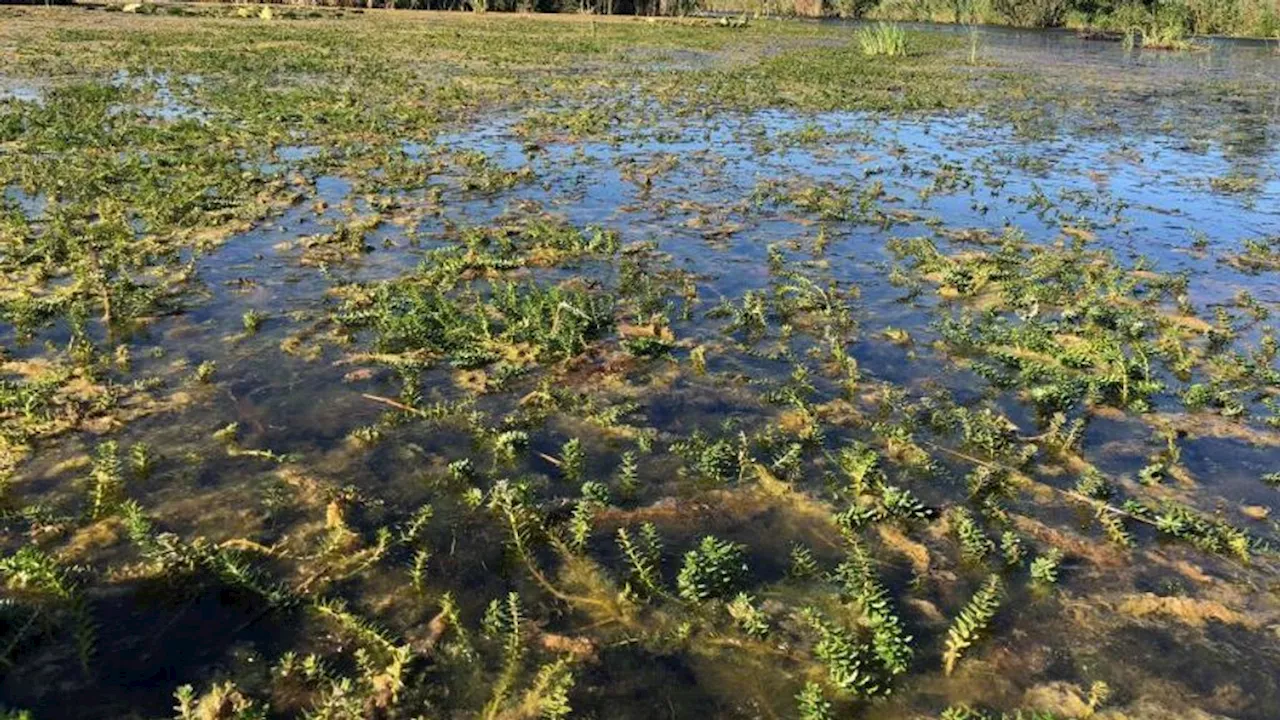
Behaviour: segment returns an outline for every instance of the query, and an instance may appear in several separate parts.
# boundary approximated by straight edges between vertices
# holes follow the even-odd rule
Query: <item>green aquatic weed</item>
[[[843,593],[854,600],[861,606],[866,622],[872,633],[872,649],[887,678],[907,672],[914,654],[912,644],[913,638],[906,633],[904,624],[894,608],[890,593],[876,574],[869,554],[860,542],[852,541],[848,557],[833,573],[833,577],[840,582]]]
[[[748,636],[759,639],[767,636],[770,630],[770,625],[768,617],[758,606],[755,598],[748,593],[740,592],[725,606],[728,613]]]
[[[638,464],[635,451],[626,451],[621,455],[617,479],[620,495],[624,498],[629,498],[634,496],[638,489],[639,484],[638,475]]]
[[[801,610],[802,618],[816,634],[817,640],[813,647],[813,654],[826,668],[829,682],[840,691],[856,697],[873,697],[883,694],[886,690],[877,677],[878,673],[872,667],[871,649],[866,645],[857,641],[850,631],[830,621],[811,607]]]
[[[1045,585],[1051,585],[1056,584],[1059,578],[1059,572],[1063,556],[1063,552],[1056,548],[1051,548],[1047,553],[1037,556],[1030,565],[1030,575],[1033,582]]]
[[[1002,594],[1002,584],[998,576],[993,574],[989,576],[954,620],[948,630],[943,660],[944,673],[949,675],[953,672],[955,665],[968,649],[974,645],[985,631],[999,608]]]
[[[970,511],[963,507],[956,506],[949,512],[949,518],[954,532],[960,543],[962,552],[965,558],[972,562],[981,562],[994,548],[993,542],[988,538],[975,519]]]
[[[812,681],[807,681],[796,697],[798,717],[802,720],[834,720],[833,705],[824,696],[821,685]]]
[[[639,542],[633,539],[626,527],[617,530],[617,543],[628,563],[631,575],[630,580],[651,597],[662,593],[661,561],[662,545],[654,523],[646,523],[641,526]]]
[[[1015,568],[1021,566],[1026,554],[1026,550],[1023,541],[1016,533],[1011,530],[1007,530],[1002,533],[1000,541],[1001,554],[1007,567]]]
[[[57,559],[32,545],[26,545],[12,553],[0,558],[0,575],[8,590],[21,593],[34,600],[38,607],[45,607],[50,612],[67,620],[66,631],[74,646],[83,672],[87,675],[92,672],[92,661],[97,649],[98,627],[82,583],[78,577],[83,569],[63,565]],[[0,658],[9,664],[8,652],[14,648],[7,648]]]
[[[566,479],[572,482],[580,482],[585,468],[585,456],[580,439],[575,437],[566,441],[561,447],[560,469]]]
[[[697,603],[716,598],[726,597],[737,589],[747,575],[747,568],[743,546],[708,535],[701,539],[695,549],[686,552],[682,566],[677,576],[677,587],[680,597],[691,603]]]
[[[90,477],[90,505],[88,515],[91,520],[101,519],[114,511],[123,498],[124,486],[123,468],[119,455],[119,447],[117,441],[109,440],[100,444],[95,450]]]
[[[799,543],[792,545],[790,553],[790,561],[788,573],[791,577],[798,579],[810,579],[818,577],[820,570],[817,561],[809,547]]]

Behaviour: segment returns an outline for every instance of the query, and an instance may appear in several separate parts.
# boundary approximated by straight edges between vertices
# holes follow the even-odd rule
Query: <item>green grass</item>
[[[887,23],[877,23],[877,24],[859,29],[857,33],[857,39],[863,55],[870,56],[901,57],[907,55],[907,33],[898,25]]]

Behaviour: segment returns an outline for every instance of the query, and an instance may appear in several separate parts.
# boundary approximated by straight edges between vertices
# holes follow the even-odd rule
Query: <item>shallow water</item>
[[[562,442],[581,437],[591,477],[610,478],[639,435],[653,438],[638,492],[615,500],[586,545],[604,567],[623,566],[611,533],[646,516],[661,524],[668,581],[699,536],[709,533],[746,545],[751,590],[766,603],[825,602],[812,588],[786,579],[791,544],[804,541],[828,569],[844,556],[837,535],[796,506],[755,497],[748,482],[711,488],[680,475],[670,444],[699,430],[718,437],[785,427],[782,409],[760,395],[786,386],[797,364],[809,369],[815,406],[841,398],[840,383],[821,371],[824,338],[808,329],[770,326],[760,340],[741,340],[708,310],[784,284],[769,258],[845,298],[855,328],[843,345],[861,372],[864,395],[902,387],[890,411],[943,387],[963,405],[994,404],[1028,437],[1044,432],[1044,420],[1015,389],[994,388],[946,350],[937,322],[958,313],[962,302],[892,281],[892,238],[931,237],[946,254],[974,251],[960,231],[1021,232],[1032,247],[1062,243],[1066,227],[1125,267],[1188,276],[1185,293],[1205,319],[1218,308],[1238,310],[1241,289],[1270,311],[1280,299],[1274,272],[1246,272],[1225,261],[1247,242],[1280,236],[1280,160],[1275,113],[1251,95],[1230,117],[1230,92],[1185,78],[1244,83],[1280,76],[1280,61],[1260,48],[1216,41],[1205,54],[1135,53],[1065,34],[982,30],[981,53],[1000,66],[1030,66],[1064,88],[1122,79],[1121,102],[1063,112],[1029,128],[993,110],[904,115],[773,110],[667,118],[642,101],[591,137],[520,133],[528,112],[509,110],[402,147],[407,163],[441,163],[423,188],[366,189],[324,167],[319,147],[278,145],[260,171],[299,185],[299,201],[193,259],[195,280],[177,311],[115,341],[133,348],[132,377],[160,377],[184,398],[112,431],[123,447],[143,440],[160,453],[157,470],[127,488],[164,529],[185,538],[246,539],[267,547],[317,535],[331,497],[354,496],[347,522],[365,543],[427,501],[437,509],[428,533],[434,585],[451,590],[473,623],[491,599],[518,588],[546,632],[593,635],[586,614],[534,600],[539,590],[503,548],[502,530],[465,505],[442,471],[447,462],[474,456],[480,491],[505,478],[529,477],[549,517],[566,516],[579,489],[559,471]],[[1273,507],[1276,490],[1258,481],[1280,459],[1259,393],[1245,398],[1252,433],[1186,433],[1177,442],[1190,483],[1143,487],[1133,477],[1163,445],[1148,414],[1101,414],[1086,429],[1080,455],[1137,497],[1171,498],[1244,527],[1265,547],[1249,565],[1159,538],[1142,526],[1132,553],[1109,549],[1084,510],[1050,491],[1071,489],[1077,478],[1038,464],[1026,469],[1032,488],[1007,500],[1016,530],[1039,549],[1057,545],[1067,553],[1060,582],[1046,591],[1015,575],[991,634],[948,678],[937,669],[947,622],[964,604],[984,573],[956,559],[937,525],[910,528],[927,568],[876,535],[877,567],[918,643],[917,666],[889,699],[859,706],[867,717],[919,717],[960,701],[1006,710],[1037,703],[1070,714],[1092,681],[1105,681],[1124,717],[1191,717],[1191,708],[1233,718],[1272,718],[1280,700],[1273,520],[1245,517],[1243,506]],[[601,350],[554,373],[542,368],[474,401],[495,423],[536,390],[541,375],[607,409],[631,402],[618,429],[591,421],[596,406],[553,410],[511,467],[493,466],[463,426],[401,418],[368,444],[351,440],[358,428],[378,424],[406,383],[392,365],[360,357],[372,349],[371,331],[339,332],[343,287],[410,281],[433,249],[458,247],[458,229],[526,221],[542,212],[578,227],[613,229],[659,290],[676,344],[669,358],[624,362]],[[164,714],[176,685],[232,677],[245,691],[268,692],[264,666],[286,651],[332,653],[343,672],[354,667],[336,633],[307,632],[301,608],[264,613],[234,590],[209,589],[179,602],[141,581],[126,579],[94,599],[101,659],[138,658],[88,685],[57,692],[66,662],[20,664],[0,684],[0,698],[47,718]],[[586,716],[790,717],[799,680],[822,676],[793,663],[791,641],[735,656],[725,645],[650,647],[640,630],[594,636],[598,651],[580,673],[573,706]],[[69,508],[82,493],[83,458],[102,436],[74,432],[42,444],[20,469],[14,492],[24,502]],[[408,594],[398,556],[330,588],[382,625],[413,638],[437,606]],[[839,499],[831,450],[881,431],[835,421],[791,486],[824,500]],[[941,472],[928,478],[895,469],[894,478],[934,508],[964,503],[970,462],[940,453]],[[548,284],[581,277],[616,287],[623,271],[617,257],[522,269],[516,275]],[[466,400],[455,369],[439,361],[415,378],[424,402]],[[360,250],[307,247],[307,240],[376,216]],[[11,358],[39,357],[45,340],[66,344],[69,330],[56,325],[21,343],[10,326],[2,333]],[[466,153],[486,156],[488,171],[528,171],[508,188],[477,191]],[[157,95],[156,123],[207,117],[167,92]],[[293,498],[289,471],[320,478],[320,497]],[[5,196],[38,221],[43,202],[7,187]],[[216,363],[210,384],[190,387],[180,380],[202,362]],[[1166,391],[1154,396],[1152,413],[1182,414],[1178,396]],[[1234,342],[1252,348],[1266,323],[1245,323]],[[1198,599],[1182,615],[1144,596]],[[290,581],[302,573],[281,557],[263,563]],[[694,346],[707,347],[706,375],[689,369]],[[1232,612],[1206,621],[1194,613],[1212,602]],[[243,333],[249,310],[266,318],[255,334]],[[229,423],[238,423],[231,444],[210,438]],[[285,463],[237,451],[248,448],[288,456]],[[697,288],[696,304],[678,296],[685,279]],[[805,197],[848,198],[823,210]],[[1225,178],[1250,178],[1241,190],[1213,184]],[[676,54],[670,71],[702,61]],[[736,637],[722,624],[709,637]]]

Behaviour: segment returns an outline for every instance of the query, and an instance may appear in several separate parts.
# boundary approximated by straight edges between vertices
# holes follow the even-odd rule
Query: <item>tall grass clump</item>
[[[906,32],[898,25],[890,23],[879,23],[860,29],[857,33],[857,39],[864,56],[879,56],[898,57],[907,55]]]
[[[1146,49],[1179,50],[1193,50],[1198,46],[1190,39],[1188,27],[1178,16],[1168,13],[1158,13],[1143,17],[1139,22],[1125,27],[1124,45],[1128,49],[1139,47]]]

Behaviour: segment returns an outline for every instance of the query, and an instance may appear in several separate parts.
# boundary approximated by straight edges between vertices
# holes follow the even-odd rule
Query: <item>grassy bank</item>
[[[1164,34],[1193,35],[1216,35],[1264,38],[1280,37],[1280,2],[1275,0],[830,0],[824,6],[825,15],[835,17],[966,24],[1008,25],[1027,28],[1050,27],[1090,28],[1124,32],[1137,28],[1149,30],[1159,28]],[[710,11],[786,16],[794,11],[794,4],[780,0],[705,0],[701,7]]]
[[[323,9],[343,9],[357,12],[376,9],[401,9],[435,11],[504,12],[667,17],[695,15],[699,13],[729,13],[776,17],[819,14],[831,17],[901,21],[1003,25],[1030,28],[1065,27],[1177,37],[1208,35],[1262,38],[1280,38],[1280,0],[801,0],[630,0],[402,0],[339,0],[299,4],[269,1],[261,4],[286,5],[288,15],[314,14]],[[202,11],[185,8],[182,2],[162,4],[142,3],[130,8],[131,12],[179,14]],[[224,3],[242,14],[248,13],[243,4]],[[15,4],[43,4],[36,1],[14,0]]]

